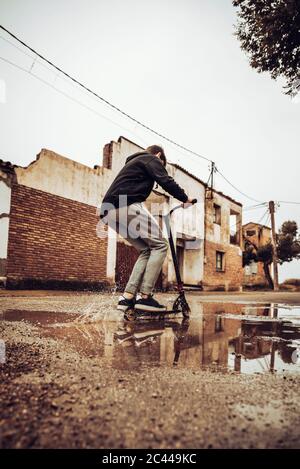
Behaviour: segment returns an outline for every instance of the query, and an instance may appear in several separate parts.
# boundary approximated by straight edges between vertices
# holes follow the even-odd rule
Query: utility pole
[[[274,291],[278,291],[279,290],[278,277],[278,268],[277,247],[276,237],[275,220],[275,206],[274,201],[270,201],[269,204],[269,209],[271,217],[272,238],[273,250],[273,262],[274,282]]]
[[[212,162],[211,167],[211,190],[213,194],[214,184],[214,176],[215,168],[215,164],[216,163]]]
[[[210,175],[207,183],[206,192],[207,196],[205,197],[208,199],[213,199],[214,181],[214,174],[216,170],[214,162],[211,162],[210,171]]]

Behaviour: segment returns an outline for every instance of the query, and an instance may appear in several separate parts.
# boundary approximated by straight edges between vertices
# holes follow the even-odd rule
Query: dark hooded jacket
[[[156,156],[145,152],[138,152],[128,157],[124,166],[118,174],[107,191],[102,202],[101,211],[101,216],[103,216],[106,210],[114,207],[117,208],[123,205],[130,205],[137,202],[141,202],[146,200],[152,191],[155,181],[167,192],[177,199],[183,202],[187,201],[188,197],[182,188],[168,174],[160,159]],[[119,195],[127,195],[126,202],[120,201]]]

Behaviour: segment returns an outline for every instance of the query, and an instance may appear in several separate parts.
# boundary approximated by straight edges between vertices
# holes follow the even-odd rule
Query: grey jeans
[[[107,224],[117,232],[140,252],[139,256],[135,264],[125,289],[125,291],[135,295],[139,291],[145,294],[151,294],[153,290],[167,253],[168,243],[155,219],[142,203],[135,203],[128,206],[110,210],[106,218]]]

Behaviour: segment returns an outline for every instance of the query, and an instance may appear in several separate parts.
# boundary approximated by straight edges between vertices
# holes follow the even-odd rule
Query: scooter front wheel
[[[179,294],[179,295],[176,299],[173,304],[173,310],[176,310],[181,311],[184,317],[185,318],[189,318],[190,314],[190,308],[187,302],[185,297],[184,292],[183,292]]]

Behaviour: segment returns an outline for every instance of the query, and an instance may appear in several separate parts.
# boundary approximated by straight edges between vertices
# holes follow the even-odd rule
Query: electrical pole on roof
[[[213,161],[211,164],[211,190],[213,194],[214,184],[214,176],[215,168],[215,164]]]
[[[210,175],[207,184],[206,191],[207,195],[206,198],[209,199],[213,199],[214,181],[214,174],[216,171],[215,163],[212,160],[210,170]]]

